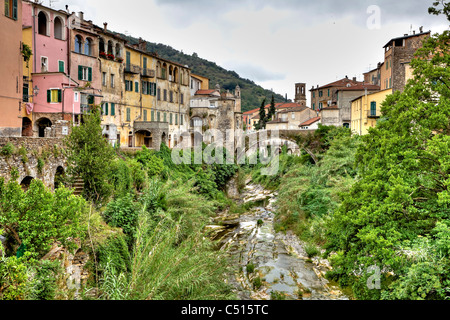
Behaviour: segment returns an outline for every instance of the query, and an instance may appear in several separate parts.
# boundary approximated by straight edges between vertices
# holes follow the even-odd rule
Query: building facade
[[[24,58],[22,52],[23,48],[22,39],[22,1],[16,0],[0,0],[0,7],[3,11],[0,15],[0,38],[2,42],[0,46],[0,72],[1,76],[0,80],[1,84],[0,88],[0,136],[9,136],[20,137],[22,134],[22,111],[23,89],[23,66]]]

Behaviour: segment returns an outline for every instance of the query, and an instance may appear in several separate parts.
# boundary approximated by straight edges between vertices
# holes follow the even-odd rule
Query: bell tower
[[[306,95],[306,84],[304,83],[297,83],[295,86],[295,103],[299,104],[303,106],[306,106],[306,100],[307,102]]]

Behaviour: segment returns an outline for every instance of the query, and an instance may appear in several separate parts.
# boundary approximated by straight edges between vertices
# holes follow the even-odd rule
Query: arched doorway
[[[24,178],[20,184],[22,189],[22,190],[26,192],[29,188],[31,184],[31,183],[34,179],[33,177],[29,176],[28,176]]]
[[[33,133],[32,122],[28,117],[24,117],[23,119],[22,117],[22,136],[25,137],[29,137],[33,136]]]
[[[45,132],[46,128],[51,128],[52,124],[51,120],[50,120],[47,118],[42,118],[37,121],[38,132],[38,136],[41,137],[45,137]]]
[[[64,184],[65,171],[63,167],[61,166],[59,166],[56,171],[54,181],[54,188],[57,189],[61,186],[65,185]]]
[[[167,145],[167,136],[165,132],[163,132],[161,139],[161,143],[163,143]]]
[[[151,132],[146,130],[141,130],[136,132],[136,146],[139,147],[145,145],[145,147],[150,148],[154,147],[153,146],[153,137]]]

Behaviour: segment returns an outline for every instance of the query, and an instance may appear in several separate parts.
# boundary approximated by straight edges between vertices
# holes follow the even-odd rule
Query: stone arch
[[[52,127],[52,123],[50,119],[46,118],[41,118],[35,122],[38,130],[38,137],[45,137],[45,130],[46,128],[50,128]]]
[[[161,136],[161,143],[165,143],[167,146],[167,140],[168,136],[167,136],[166,132],[163,132]]]
[[[49,17],[47,13],[43,11],[40,11],[38,14],[38,34],[48,36],[49,34],[49,21],[50,21]]]
[[[99,39],[99,55],[100,53],[104,53],[106,54],[105,44],[105,40],[101,37]]]
[[[63,185],[64,184],[65,170],[63,166],[58,166],[55,173],[54,182],[54,189],[56,189]]]
[[[87,55],[91,55],[93,54],[92,50],[93,44],[93,42],[91,38],[86,38],[84,44],[84,54]]]
[[[110,40],[109,39],[107,46],[107,54],[113,54],[114,56],[114,46],[112,41]]]
[[[163,63],[161,71],[161,78],[165,80],[167,79],[167,64],[165,63]]]
[[[122,56],[122,51],[120,43],[117,43],[115,46],[115,56],[119,58],[123,57]]]
[[[36,178],[29,176],[27,176],[23,179],[22,180],[20,184],[23,190],[26,191],[28,190],[31,184],[31,182]]]
[[[32,137],[33,135],[32,121],[27,117],[23,117],[22,120],[22,137]]]
[[[173,80],[171,81],[178,82],[178,74],[179,72],[177,67],[176,66],[173,70]]]

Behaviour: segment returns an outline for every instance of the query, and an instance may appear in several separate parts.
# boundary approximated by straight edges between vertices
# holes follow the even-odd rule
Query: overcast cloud
[[[362,73],[367,71],[383,59],[383,46],[390,40],[423,26],[425,31],[441,32],[450,26],[446,18],[429,15],[427,10],[433,0],[272,0],[129,0],[125,2],[116,0],[61,0],[53,3],[53,7],[63,9],[67,3],[70,11],[83,11],[86,17],[98,25],[108,22],[108,29],[146,39],[152,42],[167,44],[187,54],[195,52],[201,57],[215,62],[225,68],[235,71],[243,77],[254,81],[264,87],[293,99],[295,82],[306,82],[308,87],[325,84],[347,76],[362,79]],[[367,9],[374,4],[380,9],[380,28],[371,30],[366,23],[373,13]],[[50,0],[44,0],[44,5],[48,5]]]

